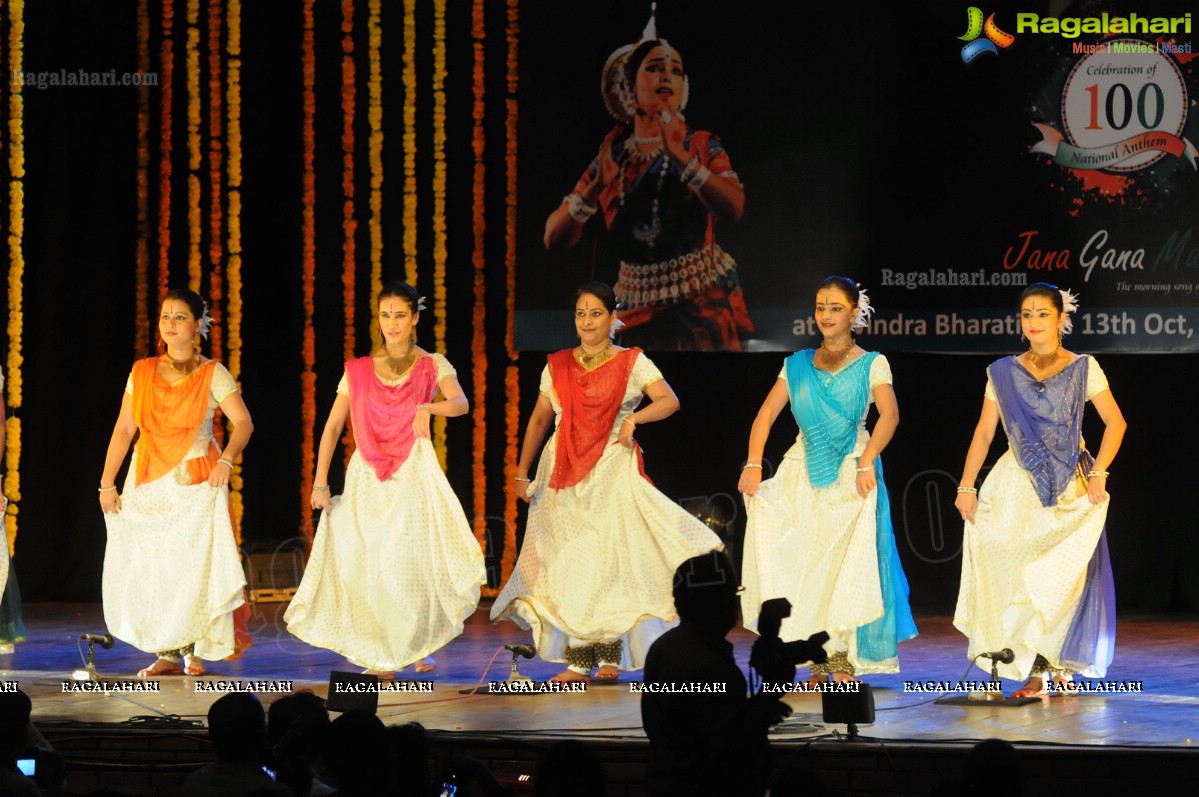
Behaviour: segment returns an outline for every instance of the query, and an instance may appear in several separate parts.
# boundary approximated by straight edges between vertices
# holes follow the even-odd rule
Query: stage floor
[[[1126,617],[1119,621],[1115,659],[1105,681],[1140,681],[1144,691],[1047,697],[1021,707],[935,705],[938,694],[904,692],[904,681],[958,681],[966,670],[965,641],[945,616],[918,616],[919,638],[900,645],[901,674],[870,676],[877,707],[876,723],[860,727],[862,735],[897,742],[944,744],[996,737],[1019,743],[1194,749],[1199,732],[1199,624],[1192,616]],[[283,604],[257,604],[250,627],[256,644],[240,661],[209,663],[209,674],[201,679],[179,676],[161,678],[161,693],[118,695],[64,693],[62,683],[81,662],[77,646],[78,635],[105,629],[99,604],[32,604],[24,612],[31,637],[12,654],[0,656],[0,680],[17,682],[33,698],[35,723],[114,723],[161,714],[202,721],[217,692],[196,692],[197,681],[287,681],[325,695],[331,670],[358,671],[337,654],[308,646],[286,632],[282,619]],[[432,681],[432,693],[381,694],[378,713],[387,725],[418,721],[432,732],[547,739],[565,737],[637,742],[643,740],[638,697],[628,686],[640,673],[623,673],[617,684],[592,684],[585,694],[459,695],[477,683],[507,678],[510,656],[500,645],[527,642],[529,637],[508,623],[496,627],[487,622],[486,601],[467,623],[465,633],[437,654],[437,672],[419,677],[409,670],[398,677]],[[843,729],[821,723],[819,694],[789,695],[794,714],[771,735],[777,744],[807,742]],[[112,650],[96,649],[98,671],[107,680],[129,679],[152,658],[120,641]],[[540,682],[559,671],[561,665],[522,658],[521,671]],[[740,629],[732,634],[738,659],[743,668],[754,636]],[[984,682],[988,675],[974,668],[965,679]],[[278,693],[264,693],[264,704],[278,697]],[[1008,692],[1019,684],[1004,682]]]

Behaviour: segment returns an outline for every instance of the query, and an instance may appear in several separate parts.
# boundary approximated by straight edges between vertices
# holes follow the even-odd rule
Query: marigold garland
[[[169,265],[171,206],[172,153],[173,47],[174,0],[162,0],[162,39],[160,56],[161,66],[159,158],[158,221],[157,235],[158,249],[157,296],[155,309],[161,304],[169,288],[170,274]]]
[[[356,92],[356,72],[354,58],[353,21],[354,9],[353,0],[342,0],[342,84],[341,89],[343,122],[342,139],[343,167],[342,183],[343,201],[343,258],[342,265],[343,287],[343,301],[345,317],[343,359],[347,362],[354,359],[357,347],[355,323],[356,317],[356,238],[357,222],[355,218],[354,153],[355,140],[354,131]],[[347,468],[355,447],[352,425],[347,423],[343,435],[343,448]]]
[[[150,351],[148,318],[152,317],[149,313],[149,195],[148,180],[149,162],[150,86],[138,85],[137,147],[136,187],[137,199],[137,238],[135,252],[135,295],[137,318],[135,333],[134,359],[146,356]],[[137,58],[139,74],[147,74],[150,70],[149,30],[150,29],[148,0],[138,0],[136,15]]]
[[[21,83],[10,83],[8,127],[9,139],[8,165],[9,177],[9,227],[7,239],[9,252],[8,308],[7,403],[15,411],[22,406],[23,393],[22,356],[23,334],[23,234],[24,230],[23,203],[24,154],[23,145],[23,99]],[[4,493],[10,500],[5,517],[5,528],[10,557],[13,553],[18,529],[17,519],[20,499],[20,475],[21,429],[20,420],[15,413],[5,421],[6,439]],[[8,65],[11,75],[23,72],[23,21],[24,0],[10,0],[8,10],[9,37],[8,44]]]
[[[186,13],[187,23],[185,53],[187,103],[188,199],[188,264],[189,288],[197,293],[201,292],[201,187],[199,173],[201,162],[201,141],[200,130],[201,118],[199,40],[198,20],[199,10],[199,0],[187,0]]]
[[[381,60],[382,31],[381,26],[381,0],[369,0],[368,7],[368,123],[369,127],[368,154],[370,173],[369,219],[368,224],[370,244],[371,277],[370,296],[371,318],[371,341],[378,337],[378,307],[377,296],[382,287],[382,256],[383,246],[382,223],[382,186],[384,177],[382,156],[383,142],[382,117],[382,83]]]
[[[315,360],[314,298],[315,278],[315,177],[314,170],[315,138],[314,119],[316,106],[315,93],[314,0],[304,0],[302,12],[303,18],[302,57],[303,107],[302,274],[302,289],[304,313],[304,332],[302,350],[304,369],[301,377],[302,451],[302,470],[300,482],[301,521],[300,530],[307,548],[311,548],[313,534],[312,513],[307,490],[313,485],[314,469],[315,391],[316,377],[314,370]]]
[[[504,509],[505,542],[501,565],[502,580],[507,582],[515,562],[517,502],[513,479],[516,474],[519,425],[519,405],[518,356],[514,340],[516,241],[517,163],[518,106],[516,94],[518,83],[519,0],[508,0],[506,34],[508,45],[506,62],[507,78],[505,159],[506,165],[506,248],[505,257],[506,279],[506,317],[505,345],[509,363],[505,373],[506,393],[505,502]]]
[[[446,242],[446,97],[445,90],[446,68],[446,0],[434,0],[433,65],[433,208],[432,218],[434,282],[434,345],[437,351],[444,352],[446,348],[446,319],[447,315],[445,274],[447,257]],[[442,469],[446,469],[446,418],[439,415],[434,417],[432,430],[434,446]]]
[[[210,354],[213,359],[222,362],[224,353],[222,301],[224,297],[222,265],[223,256],[222,237],[222,163],[223,159],[222,140],[222,79],[220,45],[222,0],[208,0],[208,63],[209,115],[208,138],[209,184],[209,276],[212,325],[209,335]],[[214,424],[213,432],[218,444],[223,448],[225,441],[225,424]]]
[[[241,0],[228,0],[226,12],[226,128],[227,150],[226,175],[228,196],[227,227],[227,328],[228,368],[234,379],[240,383],[242,341],[241,336],[242,309],[241,294],[241,230],[240,226],[241,204],[241,107],[240,76]],[[235,537],[239,547],[242,541],[241,528],[244,511],[242,467],[240,455],[236,462],[230,484],[230,501]]]
[[[485,462],[486,444],[486,403],[487,385],[485,247],[485,131],[484,126],[485,66],[485,17],[483,0],[473,0],[472,13],[473,64],[472,77],[472,147],[474,158],[472,181],[472,219],[473,239],[472,256],[474,300],[472,338],[472,377],[474,392],[472,407],[473,432],[472,439],[474,457],[472,466],[474,533],[481,548],[486,554],[490,546],[487,537],[487,483]],[[482,591],[484,596],[493,597],[498,592],[495,588],[485,585]]]
[[[403,66],[402,77],[404,96],[402,117],[403,123],[403,166],[404,178],[403,201],[403,248],[406,279],[409,284],[416,288],[418,279],[417,246],[417,199],[416,162],[417,143],[416,136],[416,100],[417,96],[415,0],[404,0],[403,46]]]

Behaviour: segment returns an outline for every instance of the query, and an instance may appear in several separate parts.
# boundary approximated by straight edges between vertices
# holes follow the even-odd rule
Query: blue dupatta
[[[1018,463],[1029,475],[1042,506],[1053,507],[1079,469],[1090,470],[1094,460],[1082,445],[1081,430],[1089,369],[1089,356],[1080,356],[1061,371],[1045,380],[1037,380],[1012,357],[1005,357],[991,364],[988,369],[1011,450]],[[1105,528],[1103,528],[1087,568],[1083,591],[1058,658],[1058,665],[1095,677],[1103,677],[1114,655],[1115,623],[1114,584]]]
[[[853,452],[870,396],[869,371],[878,352],[868,352],[834,374],[818,373],[814,366],[814,350],[802,350],[788,357],[785,363],[792,412],[803,434],[809,480],[813,487],[820,488],[835,485],[843,460]],[[883,661],[896,657],[897,642],[913,638],[918,634],[909,605],[909,587],[899,559],[892,526],[889,497],[884,479],[881,457],[875,457],[874,464],[876,483],[876,549],[884,611],[881,617],[857,629],[857,656],[862,660]]]

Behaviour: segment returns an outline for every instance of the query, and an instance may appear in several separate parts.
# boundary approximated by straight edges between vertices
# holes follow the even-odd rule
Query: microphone
[[[115,645],[115,640],[110,634],[82,634],[78,639],[99,645],[105,649],[110,649]]]
[[[980,653],[975,658],[985,657],[1000,663],[1009,664],[1014,661],[1014,652],[1009,648],[1005,648],[1000,651]]]
[[[504,649],[523,657],[529,659],[533,658],[536,654],[535,648],[530,644],[504,644]]]

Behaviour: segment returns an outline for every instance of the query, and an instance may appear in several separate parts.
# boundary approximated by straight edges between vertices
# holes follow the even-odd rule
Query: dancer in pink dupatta
[[[442,471],[430,439],[430,415],[453,417],[465,414],[469,407],[452,367],[442,355],[415,347],[414,330],[423,306],[415,290],[401,281],[385,286],[379,297],[379,322],[385,345],[378,353],[348,362],[321,440],[311,500],[312,508],[323,510],[307,570],[285,616],[290,632],[312,645],[335,650],[354,663],[384,678],[415,662],[417,672],[430,672],[436,664],[429,655],[461,633],[465,618],[474,611],[485,576],[482,554],[461,506]],[[351,418],[356,449],[347,467],[343,494],[332,497],[328,481],[329,468],[347,418]],[[439,389],[446,400],[434,402]]]

